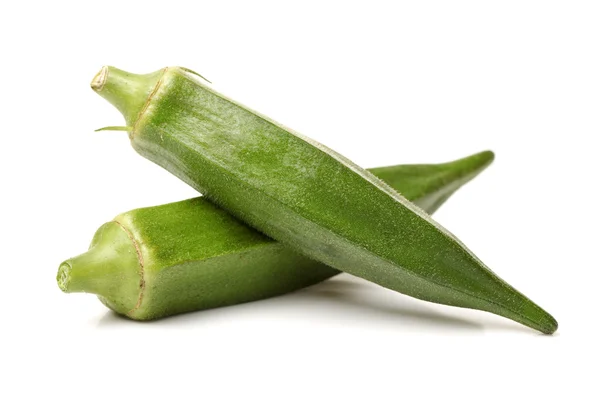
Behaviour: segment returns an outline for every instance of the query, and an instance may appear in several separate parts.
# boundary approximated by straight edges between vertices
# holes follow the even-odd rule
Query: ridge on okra
[[[486,311],[508,318],[547,334],[553,333],[559,325],[552,316],[493,272],[454,235],[379,179],[346,158],[317,142],[301,135],[225,96],[183,68],[170,67],[145,75],[130,74],[113,67],[104,67],[92,82],[92,88],[121,111],[126,121],[132,146],[138,153],[166,169],[202,193],[211,201],[254,228],[315,260],[396,291],[431,302]]]
[[[57,276],[58,285],[65,292],[83,292],[96,294],[105,305],[118,313],[137,320],[149,320],[187,312],[263,299],[291,292],[317,283],[336,275],[339,271],[304,256],[254,230],[202,197],[178,202],[133,210],[123,213],[99,228],[88,251],[61,264]],[[432,213],[458,189],[477,175],[493,161],[493,153],[486,151],[444,164],[400,165],[371,169],[374,174],[389,184],[427,212]]]

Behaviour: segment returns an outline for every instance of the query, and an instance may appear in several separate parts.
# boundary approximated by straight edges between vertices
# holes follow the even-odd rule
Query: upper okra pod
[[[419,208],[372,174],[319,143],[305,137],[221,94],[185,68],[171,67],[146,75],[130,74],[112,67],[104,67],[92,82],[93,89],[118,108],[125,118],[132,145],[137,152],[166,169],[205,195],[208,199],[263,233],[315,260],[405,294],[432,302],[487,311],[506,317],[547,334],[554,333],[558,324],[552,316],[495,274],[458,239]]]

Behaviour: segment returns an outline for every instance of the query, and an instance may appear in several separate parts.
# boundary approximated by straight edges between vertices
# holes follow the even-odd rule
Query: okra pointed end
[[[550,335],[556,332],[558,328],[558,323],[556,319],[551,315],[543,309],[539,308],[540,313],[537,321],[538,325],[537,329],[542,333]]]
[[[482,304],[481,309],[507,318],[536,330],[544,334],[553,334],[558,328],[558,323],[553,316],[522,293],[504,281],[500,280],[497,276],[492,276],[496,283],[492,286],[488,286],[489,291],[485,296],[487,304]]]
[[[489,150],[485,150],[472,156],[473,157],[477,157],[483,160],[488,163],[491,163],[495,158],[495,154],[493,151]]]
[[[558,323],[555,318],[549,315],[549,319],[547,325],[546,323],[545,330],[541,332],[545,333],[543,334],[548,334],[550,335],[556,332],[558,328]]]
[[[445,164],[448,168],[448,171],[452,171],[455,175],[462,175],[474,177],[486,168],[494,161],[495,157],[494,151],[486,150]]]
[[[474,165],[479,165],[482,171],[484,169],[492,163],[495,159],[495,154],[492,150],[486,150],[479,153],[477,153],[471,156],[470,157]]]
[[[142,112],[148,100],[159,84],[163,75],[167,68],[148,74],[135,74],[127,72],[111,66],[103,66],[99,72],[95,75],[90,84],[91,88],[97,93],[118,109],[124,117],[128,126],[132,128]]]

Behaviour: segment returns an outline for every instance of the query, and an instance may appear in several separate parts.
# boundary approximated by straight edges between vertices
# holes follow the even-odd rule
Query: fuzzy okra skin
[[[92,82],[92,88],[119,109],[125,117],[132,145],[138,153],[166,169],[205,195],[208,199],[263,233],[320,262],[394,290],[424,300],[449,305],[483,310],[506,317],[547,334],[553,333],[557,328],[556,319],[496,275],[459,240],[425,213],[376,177],[330,149],[296,133],[219,93],[184,68],[171,67],[146,75],[131,74],[112,67],[104,67]]]
[[[149,320],[186,312],[262,299],[291,292],[314,284],[336,275],[339,271],[304,256],[252,229],[204,198],[199,197],[174,203],[138,209],[123,213],[99,228],[88,251],[61,264],[57,277],[59,286],[66,292],[87,292],[97,294],[102,302],[116,312],[138,320]],[[476,176],[493,161],[493,153],[487,151],[451,162],[442,164],[404,165],[376,168],[370,171],[427,211],[432,213],[461,186]]]

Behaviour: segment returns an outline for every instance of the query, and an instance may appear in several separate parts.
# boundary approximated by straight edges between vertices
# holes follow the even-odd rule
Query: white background
[[[598,398],[598,242],[598,136],[600,125],[600,9],[596,1],[538,1],[272,2],[127,2],[123,1],[69,2],[55,1],[4,2],[0,7],[2,152],[1,240],[2,250],[0,361],[3,370],[0,397],[7,399],[58,395],[62,399],[105,398],[274,398],[462,398]],[[96,228],[122,211],[193,197],[197,193],[133,151],[124,132],[92,132],[98,127],[123,124],[120,114],[88,88],[90,79],[105,64],[140,73],[180,64],[199,71],[230,96],[331,147],[366,167],[403,163],[447,161],[489,148],[496,152],[495,164],[453,197],[435,218],[457,235],[496,272],[554,315],[560,324],[557,334],[547,337],[496,316],[421,302],[346,276],[304,291],[266,301],[185,315],[151,323],[137,323],[114,317],[92,295],[62,294],[54,279],[59,262],[85,250]]]

